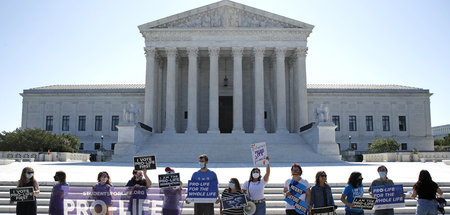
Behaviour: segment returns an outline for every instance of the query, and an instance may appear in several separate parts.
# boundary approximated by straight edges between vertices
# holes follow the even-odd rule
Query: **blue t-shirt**
[[[342,194],[346,195],[346,201],[350,203],[353,203],[354,197],[362,197],[363,195],[364,190],[363,189],[363,185],[361,185],[355,188],[351,184],[347,184],[342,193]],[[360,212],[364,210],[360,209],[353,209],[346,205],[345,208],[347,210],[354,212]]]
[[[214,181],[217,185],[218,184],[218,180],[216,174],[212,171],[208,169],[207,171],[203,172],[200,170],[196,172],[192,175],[191,180],[204,181],[213,181],[214,184]]]

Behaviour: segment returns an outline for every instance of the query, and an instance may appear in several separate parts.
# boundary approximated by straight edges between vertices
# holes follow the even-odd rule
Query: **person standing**
[[[354,209],[353,206],[354,206],[353,201],[355,197],[363,197],[364,190],[363,189],[362,180],[363,182],[362,174],[359,172],[352,172],[345,187],[343,191],[340,199],[345,205],[345,209],[346,215],[364,215],[364,211],[361,209]]]
[[[207,154],[203,154],[199,156],[199,162],[200,170],[192,174],[191,180],[202,181],[209,181],[214,184],[218,185],[218,180],[215,172],[212,171],[207,168],[208,160],[209,160]],[[210,215],[214,214],[214,203],[194,203],[194,214],[197,215]],[[220,199],[218,195],[217,198],[216,204],[219,203]],[[218,186],[217,187],[217,194],[219,193]]]
[[[327,180],[327,174],[323,171],[318,171],[316,174],[315,180],[315,184],[316,185],[311,188],[311,207],[314,208],[326,207],[331,206],[335,206],[334,200],[332,194],[331,187],[328,185]]]
[[[387,166],[382,165],[378,167],[377,171],[379,175],[379,178],[375,179],[370,186],[368,192],[369,190],[369,194],[373,197],[372,188],[378,186],[387,186],[394,185],[393,181],[387,177],[387,173],[388,171],[386,167]],[[390,208],[391,209],[381,209],[375,210],[374,215],[394,215],[394,209]]]
[[[170,187],[162,188],[160,189],[160,193],[164,194],[162,210],[162,214],[165,215],[179,215],[181,214],[180,207],[180,201],[182,198],[182,183],[180,180],[180,186],[178,187]],[[172,174],[176,172],[171,168],[166,166],[165,170],[166,174]]]
[[[239,195],[243,195],[243,193],[241,189],[240,184],[237,178],[231,178],[229,182],[229,184],[228,188],[225,189],[222,194],[222,199],[225,197],[235,196]],[[220,214],[223,215],[244,215],[244,209],[243,207],[224,210],[223,209],[222,202],[220,205]]]
[[[106,171],[103,171],[98,173],[98,175],[97,179],[98,183],[97,184],[93,186],[92,191],[93,195],[92,196],[94,200],[98,200],[103,201],[106,206],[106,212],[103,214],[111,215],[112,213],[109,208],[112,206],[112,190],[113,186],[111,182],[111,179]],[[103,212],[102,206],[97,204],[94,208],[97,213],[99,213]]]
[[[307,180],[302,178],[301,176],[303,172],[301,166],[295,163],[291,166],[291,172],[292,178],[287,179],[284,186],[283,193],[284,191],[284,196],[287,197],[291,195],[291,193],[289,190],[290,183],[297,182],[303,185],[304,185],[305,189],[303,193],[302,192],[299,198],[299,199],[307,203],[309,208],[311,206],[309,206],[311,198],[311,193],[310,186]],[[290,205],[290,204],[286,202],[286,215],[295,215],[299,214],[295,209],[294,205]]]
[[[30,167],[25,167],[22,171],[22,173],[19,181],[17,187],[33,187],[33,195],[35,196],[40,193],[38,181],[34,178],[34,170]],[[16,214],[19,215],[33,215],[37,214],[37,206],[36,199],[32,200],[34,201],[21,202],[17,202],[16,210]]]
[[[126,183],[127,190],[130,194],[129,197],[128,211],[130,211],[132,215],[137,214],[139,213],[136,211],[142,211],[143,214],[145,212],[141,209],[136,207],[143,204],[139,204],[139,201],[144,201],[147,197],[147,190],[151,185],[152,183],[147,174],[147,169],[142,170],[144,171],[138,170],[133,170],[133,177]],[[135,210],[133,210],[133,206],[135,207]],[[134,206],[135,202],[137,206]]]
[[[49,210],[49,215],[63,215],[64,213],[64,201],[65,197],[68,193],[69,189],[69,185],[66,182],[66,176],[65,172],[61,171],[59,171],[55,173],[54,179],[56,183],[53,187],[50,199]]]
[[[442,198],[443,194],[442,190],[439,188],[438,184],[433,181],[430,173],[426,170],[422,170],[419,175],[418,181],[416,183],[413,187],[413,192],[411,198],[418,196],[417,205],[416,215],[438,215],[438,204],[436,200],[436,192]]]
[[[250,201],[254,202],[256,206],[256,210],[254,214],[255,215],[265,215],[266,213],[266,203],[264,195],[264,188],[268,182],[269,181],[270,171],[269,157],[267,156],[265,161],[266,167],[266,172],[264,176],[265,177],[261,177],[261,172],[259,168],[254,168],[251,170],[249,180],[244,182],[242,187],[242,191],[249,197]]]

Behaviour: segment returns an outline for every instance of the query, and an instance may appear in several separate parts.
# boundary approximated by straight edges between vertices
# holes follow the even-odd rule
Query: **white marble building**
[[[164,151],[174,147],[194,154],[200,151],[191,148],[202,148],[204,152],[212,154],[226,146],[247,151],[232,158],[236,161],[246,161],[248,145],[255,141],[266,141],[274,154],[284,154],[280,146],[292,154],[278,161],[297,160],[299,151],[311,155],[309,160],[315,160],[314,156],[321,153],[308,148],[307,142],[299,134],[299,128],[315,121],[314,109],[322,104],[328,108],[330,119],[337,124],[336,141],[343,150],[350,146],[364,152],[370,142],[381,137],[394,137],[402,144],[402,150],[433,150],[431,131],[429,90],[391,85],[306,85],[306,72],[307,39],[314,26],[234,2],[225,0],[138,26],[145,39],[145,53],[147,64],[145,85],[100,85],[50,86],[23,90],[22,128],[42,128],[58,133],[69,133],[78,136],[84,144],[84,150],[93,150],[104,142],[105,149],[111,149],[111,144],[117,143],[118,134],[115,127],[123,117],[123,110],[133,103],[140,111],[137,115],[137,120],[153,127],[153,132],[143,133],[144,137],[136,148],[136,153],[153,153],[180,161],[185,161]],[[152,150],[147,150],[145,145],[150,143]],[[291,146],[297,149],[288,150]]]

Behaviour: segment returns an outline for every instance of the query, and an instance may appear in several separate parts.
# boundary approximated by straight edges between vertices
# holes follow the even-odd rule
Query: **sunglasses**
[[[33,174],[35,172],[26,172],[29,174]]]
[[[327,177],[327,175],[319,175],[322,177]]]

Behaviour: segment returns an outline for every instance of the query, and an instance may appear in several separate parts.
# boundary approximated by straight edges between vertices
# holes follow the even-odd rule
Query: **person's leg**
[[[265,215],[266,213],[266,203],[264,202],[260,203],[255,203],[256,207],[256,211],[255,211],[254,215]]]
[[[287,209],[286,211],[286,215],[297,215],[297,214],[294,209]]]

